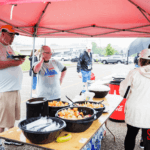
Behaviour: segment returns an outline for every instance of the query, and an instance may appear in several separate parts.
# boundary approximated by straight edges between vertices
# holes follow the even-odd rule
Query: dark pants
[[[135,144],[135,140],[140,128],[134,127],[127,124],[127,132],[124,143],[125,147],[125,150],[134,150]],[[142,136],[144,144],[144,150],[150,150],[150,129],[142,129]]]

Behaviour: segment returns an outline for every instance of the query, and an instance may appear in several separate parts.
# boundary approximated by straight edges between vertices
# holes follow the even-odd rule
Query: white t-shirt
[[[37,75],[37,96],[40,97],[45,97],[49,100],[51,100],[61,98],[61,93],[60,78],[60,74],[64,67],[65,66],[58,61],[53,59],[50,59],[48,63],[43,63],[42,67],[38,74]],[[39,62],[37,62],[32,66],[34,66]]]
[[[4,92],[11,91],[19,90],[21,89],[23,76],[22,70],[20,66],[16,66],[12,67],[9,67],[4,69],[0,69],[0,92]],[[6,46],[1,43],[0,44],[0,61],[6,61],[10,58],[7,58],[7,52],[11,55],[13,54],[14,56],[14,53],[11,47],[10,46]]]

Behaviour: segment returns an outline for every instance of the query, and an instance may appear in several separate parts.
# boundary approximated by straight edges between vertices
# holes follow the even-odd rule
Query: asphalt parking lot
[[[121,123],[110,121],[109,118],[107,122],[108,126],[108,127],[116,137],[116,141],[115,143],[112,136],[106,128],[106,135],[102,141],[102,145],[101,150],[123,150],[124,148],[123,144],[126,132],[126,125],[125,123]],[[82,89],[82,84],[81,80],[78,76],[77,72],[76,71],[76,64],[73,65],[75,66],[68,67],[67,73],[62,84],[61,95],[62,95],[61,98],[62,100],[67,101],[66,96],[65,98],[66,94],[69,98],[73,99],[76,95],[78,95]],[[93,73],[95,74],[96,80],[102,79],[105,77],[109,76],[115,72],[118,71],[122,71],[123,67],[131,69],[135,67],[133,66],[135,65],[131,64],[127,66],[121,64],[117,65],[109,64],[111,65],[96,64],[96,62],[93,66]],[[26,102],[29,98],[30,100],[31,86],[31,77],[30,77],[28,72],[24,72],[23,75],[23,83],[21,93],[22,102],[21,103],[21,119],[25,119],[26,117]],[[42,150],[41,148],[37,148],[33,146],[30,146],[25,144],[24,146],[17,146],[19,147],[13,146],[5,146],[5,149],[8,150],[13,150],[11,149],[18,150]],[[139,145],[139,143],[141,131],[140,131],[137,137],[135,150],[140,150]],[[16,121],[15,127],[16,126],[17,126],[19,121]]]

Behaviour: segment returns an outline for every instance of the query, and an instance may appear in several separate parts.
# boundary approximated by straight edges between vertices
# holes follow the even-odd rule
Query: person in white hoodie
[[[125,121],[127,124],[127,132],[124,143],[125,145],[125,150],[133,150],[135,146],[135,140],[138,133],[139,129],[142,129],[142,136],[144,143],[144,150],[150,150],[150,101],[150,49],[143,49],[139,55],[139,65],[140,67],[130,71],[126,78],[121,82],[119,91],[121,96],[124,96],[128,86],[130,86],[130,90],[128,94],[127,99],[125,106]]]

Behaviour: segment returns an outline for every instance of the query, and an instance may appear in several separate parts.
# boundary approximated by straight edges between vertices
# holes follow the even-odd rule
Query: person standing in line
[[[20,108],[21,100],[20,91],[22,84],[23,74],[22,70],[20,66],[25,60],[25,58],[18,58],[17,60],[12,58],[12,56],[16,54],[14,52],[10,46],[12,43],[14,39],[15,35],[19,35],[19,33],[15,32],[14,28],[12,26],[8,25],[5,25],[1,27],[0,36],[0,133],[1,133],[7,128],[9,129],[14,127],[15,121],[20,119]],[[8,144],[12,143],[11,141],[5,140],[4,144]],[[1,146],[1,142],[0,140],[0,144]],[[3,149],[2,146],[1,149]]]
[[[139,59],[139,53],[137,53],[137,55],[134,59],[135,68],[138,68],[139,67],[138,63]]]
[[[37,97],[36,92],[37,78],[37,77],[35,73],[33,73],[33,78],[32,89],[32,97]],[[32,72],[33,72],[32,67],[32,63],[33,51],[31,51],[31,54],[29,58],[30,64],[30,69],[29,74],[32,78]],[[38,57],[38,52],[35,48],[34,53],[34,63],[38,61],[37,55]]]
[[[88,91],[88,82],[91,78],[92,62],[92,56],[91,49],[92,51],[92,46],[91,44],[87,44],[86,48],[86,52],[85,50],[82,54],[81,53],[77,64],[77,70],[79,78],[82,78],[83,86],[82,94],[83,93],[85,92]]]
[[[61,85],[64,78],[65,77],[67,68],[61,63],[60,62],[56,60],[51,58],[52,54],[50,47],[46,46],[42,46],[41,51],[40,57],[41,55],[41,57],[39,62],[34,63],[33,68],[34,73],[37,73],[38,81],[37,92],[37,96],[40,97],[44,97],[48,99],[49,100],[60,100],[61,96]]]
[[[149,111],[150,109],[150,60],[150,49],[143,49],[139,55],[139,66],[141,67],[131,70],[125,79],[121,82],[119,91],[121,96],[125,96],[124,95],[128,86],[130,86],[130,89],[125,106],[125,121],[127,125],[127,133],[126,135],[124,145],[125,143],[125,150],[133,150],[135,146],[135,140],[137,135],[139,131],[139,129],[142,129],[142,135],[144,146],[144,150],[150,150],[150,121],[149,123],[150,117]]]

